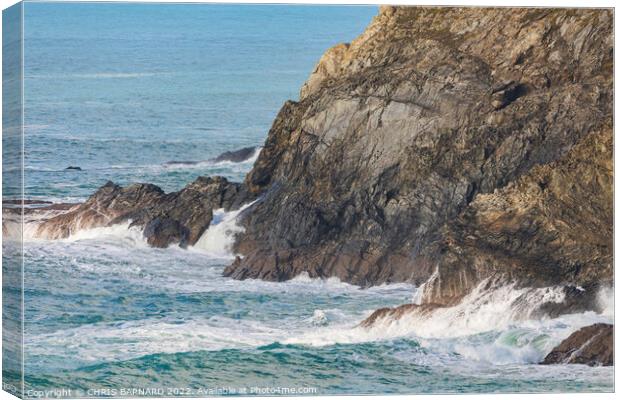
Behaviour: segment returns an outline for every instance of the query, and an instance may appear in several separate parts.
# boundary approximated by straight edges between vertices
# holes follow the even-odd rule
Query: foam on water
[[[73,242],[89,240],[91,241],[96,240],[104,242],[116,242],[134,247],[147,247],[149,246],[144,236],[141,228],[137,227],[131,227],[131,221],[126,222],[105,227],[99,227],[81,230],[74,232],[68,237],[60,240],[66,242]]]
[[[513,379],[532,379],[546,374],[552,381],[560,374],[597,383],[588,370],[579,370],[574,367],[549,367],[543,370],[534,365],[554,346],[579,327],[601,321],[610,321],[612,313],[582,313],[544,320],[528,319],[528,308],[514,300],[524,295],[532,304],[547,300],[561,301],[561,293],[556,288],[538,289],[517,289],[511,286],[499,287],[486,291],[481,288],[458,306],[440,310],[427,317],[412,316],[396,321],[383,320],[370,330],[357,325],[375,309],[405,303],[417,292],[411,284],[392,284],[362,289],[334,278],[320,279],[303,274],[287,282],[269,282],[257,280],[236,281],[222,276],[222,271],[229,261],[200,249],[189,251],[178,248],[156,249],[143,244],[140,232],[123,225],[83,231],[65,240],[29,243],[25,250],[31,266],[25,271],[32,287],[45,288],[48,281],[58,282],[35,300],[39,310],[29,318],[39,321],[27,337],[30,367],[37,371],[53,371],[68,365],[74,368],[104,363],[130,363],[142,356],[161,355],[160,362],[175,363],[195,356],[207,360],[218,352],[235,351],[242,358],[233,362],[245,363],[262,352],[282,347],[287,356],[310,356],[343,351],[358,364],[369,357],[376,360],[363,368],[374,370],[390,380],[390,372],[380,365],[388,361],[407,368],[431,368],[460,376],[487,377],[512,369]],[[216,215],[213,226],[235,226],[237,212]],[[378,360],[372,349],[391,349],[391,358]],[[65,305],[66,298],[79,299],[81,306],[70,313]],[[217,243],[228,243],[224,228]],[[609,295],[601,293],[601,301],[609,301]],[[609,374],[599,379],[604,386]],[[287,369],[286,358],[282,358],[282,368]],[[224,254],[225,246],[216,247]],[[61,275],[62,280],[48,278]]]
[[[206,253],[214,257],[223,258],[229,258],[234,257],[232,250],[236,235],[242,232],[245,229],[237,224],[237,219],[240,214],[257,201],[254,201],[243,206],[237,210],[227,212],[222,208],[213,211],[213,219],[208,229],[203,234],[196,243],[193,248]]]
[[[177,248],[155,249],[149,247],[140,229],[126,223],[80,231],[63,240],[46,242],[30,241],[27,251],[33,262],[64,254],[70,262],[58,265],[66,278],[81,280],[89,273],[96,282],[96,276],[119,277],[130,287],[200,294],[230,293],[234,297],[254,296],[241,309],[249,308],[255,316],[238,319],[218,315],[148,318],[110,323],[104,322],[33,335],[27,340],[38,361],[70,348],[70,360],[81,365],[98,360],[117,361],[149,354],[251,348],[277,343],[317,347],[411,339],[435,355],[424,362],[436,365],[460,359],[483,364],[504,365],[537,363],[558,343],[580,327],[594,323],[613,321],[613,291],[607,287],[600,291],[599,300],[604,310],[601,314],[590,312],[563,316],[553,319],[533,319],[532,314],[541,303],[564,301],[562,287],[535,288],[518,288],[513,284],[499,285],[486,279],[458,304],[452,307],[439,308],[430,313],[410,313],[399,319],[381,318],[369,329],[357,325],[374,310],[384,305],[404,303],[420,297],[423,287],[417,289],[409,284],[391,284],[362,289],[333,278],[310,278],[306,272],[285,283],[250,280],[241,282],[221,277],[221,271],[231,257],[235,235],[244,230],[238,223],[238,216],[255,203],[250,203],[234,211],[215,210],[212,224],[190,251]],[[302,301],[285,314],[275,306],[273,318],[266,318],[255,307],[261,304],[263,296],[281,296]],[[329,307],[330,303],[304,304],[304,299],[319,294],[332,298],[337,307]],[[31,237],[39,221],[35,218],[25,224],[24,236]],[[370,305],[369,298],[377,302]]]
[[[494,364],[517,364],[538,363],[559,342],[581,327],[599,322],[613,323],[613,313],[607,308],[600,314],[589,312],[567,315],[552,319],[531,319],[533,311],[544,302],[561,302],[564,297],[561,287],[536,288],[517,288],[512,284],[489,288],[488,282],[484,281],[460,303],[453,307],[439,308],[429,313],[409,313],[401,318],[383,317],[369,328],[354,325],[333,327],[306,333],[300,336],[287,339],[284,343],[320,346],[348,343],[359,343],[411,338],[419,342],[422,346],[440,354],[454,354],[469,360]],[[599,294],[609,304],[609,288],[603,288]]]
[[[21,215],[5,213],[3,216],[3,239],[10,241],[25,241],[42,240],[37,233],[39,225],[42,221],[58,215],[65,211],[49,210],[44,210],[31,213],[23,213],[23,224],[22,222]]]
[[[267,326],[255,321],[233,320],[229,318],[215,316],[210,318],[199,318],[181,321],[172,319],[150,319],[117,323],[90,324],[57,332],[27,336],[26,345],[39,356],[54,356],[68,353],[73,362],[81,363],[126,360],[150,354],[175,353],[203,350],[214,351],[229,348],[255,347],[272,343],[274,338],[285,337],[285,330]]]

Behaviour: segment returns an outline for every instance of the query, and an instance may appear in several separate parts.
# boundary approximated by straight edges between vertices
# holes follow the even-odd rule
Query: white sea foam
[[[517,288],[513,284],[488,289],[486,280],[456,306],[437,309],[429,313],[409,313],[399,319],[387,317],[378,320],[369,328],[354,325],[329,327],[305,333],[300,336],[288,338],[284,343],[323,346],[341,343],[356,343],[411,338],[419,341],[422,346],[440,354],[454,355],[476,361],[497,364],[531,363],[540,361],[555,345],[579,328],[598,322],[613,322],[613,314],[589,312],[566,315],[553,319],[545,318],[541,319],[533,318],[533,312],[544,302],[561,302],[564,297],[561,287],[537,288]],[[606,289],[600,292],[609,301],[609,296]]]
[[[71,357],[83,362],[125,360],[150,354],[183,352],[205,350],[217,350],[227,348],[235,348],[254,347],[271,343],[274,338],[286,336],[284,330],[267,326],[255,321],[229,319],[224,317],[215,316],[208,318],[200,318],[182,321],[171,319],[150,319],[117,323],[101,323],[84,325],[79,327],[51,333],[27,336],[27,346],[40,355],[70,354]]]
[[[601,307],[603,315],[611,319],[615,318],[614,317],[614,287],[605,286],[600,289],[598,293],[597,299],[600,307]]]
[[[43,210],[35,212],[23,214],[23,221],[21,214],[8,213],[4,213],[3,218],[3,239],[10,241],[29,241],[42,240],[38,234],[38,229],[41,222],[48,219],[65,212],[60,210]]]
[[[232,250],[236,235],[243,232],[244,228],[238,225],[237,217],[246,209],[256,202],[254,201],[243,206],[237,210],[227,212],[222,208],[213,211],[213,219],[208,229],[203,234],[196,243],[193,248],[208,254],[214,257],[223,258],[229,258],[234,257]]]
[[[68,237],[60,240],[66,242],[74,242],[88,240],[94,240],[120,242],[137,247],[149,247],[140,228],[136,227],[130,227],[131,221],[126,222],[104,227],[99,227],[81,230],[74,232]]]
[[[390,341],[410,337],[433,355],[415,361],[420,365],[462,358],[481,364],[525,364],[538,362],[558,343],[579,328],[597,322],[613,321],[613,290],[604,288],[599,294],[599,300],[605,311],[601,314],[590,312],[568,315],[553,319],[534,319],[533,311],[543,302],[561,302],[564,295],[560,287],[529,289],[512,285],[494,286],[485,281],[454,307],[443,308],[426,315],[411,313],[398,320],[382,319],[369,329],[357,325],[378,306],[330,308],[322,304],[278,320],[229,319],[219,317],[186,319],[181,321],[152,319],[111,324],[97,323],[32,337],[30,344],[37,354],[52,354],[62,348],[70,348],[72,357],[84,361],[115,360],[155,353],[254,347],[276,342],[312,346]],[[46,259],[46,253],[67,255],[57,267],[73,279],[83,279],[82,274],[92,274],[115,277],[137,287],[151,287],[179,293],[210,292],[245,292],[270,296],[290,296],[291,300],[316,293],[332,298],[345,297],[347,304],[364,304],[369,298],[382,299],[389,304],[405,303],[417,294],[416,288],[409,284],[391,284],[362,289],[334,278],[311,278],[306,273],[284,283],[249,280],[241,282],[221,277],[221,272],[226,262],[216,260],[230,257],[234,236],[244,229],[237,224],[238,215],[253,204],[249,203],[237,211],[226,212],[217,209],[211,226],[191,251],[183,251],[177,248],[153,249],[148,247],[139,228],[129,228],[129,223],[80,231],[69,237],[41,247],[40,259]]]

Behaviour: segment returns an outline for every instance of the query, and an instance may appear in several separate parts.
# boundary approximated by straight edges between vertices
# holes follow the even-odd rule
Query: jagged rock
[[[37,229],[37,236],[52,239],[58,239],[67,237],[78,230],[107,226],[115,219],[133,210],[156,205],[165,194],[159,187],[149,184],[136,184],[123,188],[111,182],[107,182],[82,204],[67,212],[49,219],[41,223]]]
[[[302,89],[299,102],[287,101],[276,118],[257,161],[245,181],[249,192],[262,198],[242,220],[245,230],[235,245],[242,255],[224,273],[235,278],[289,279],[304,271],[314,277],[336,276],[345,281],[363,286],[398,281],[425,282],[437,268],[445,286],[428,285],[436,294],[425,301],[452,304],[490,273],[502,272],[529,285],[576,285],[610,279],[611,179],[611,153],[599,146],[608,146],[612,118],[613,20],[611,10],[382,7],[379,15],[358,39],[327,51]],[[524,192],[523,204],[512,210],[499,200],[490,200],[494,192],[510,187],[527,174],[532,175],[514,193]],[[566,156],[576,144],[587,147],[596,161],[590,167]],[[584,178],[552,163],[561,159],[579,166]],[[484,221],[476,222],[492,204],[483,199],[499,202]],[[492,215],[504,221],[493,226]],[[545,174],[547,180],[536,180],[536,174]],[[449,228],[458,219],[461,229]],[[556,189],[545,189],[548,180]]]
[[[597,323],[580,329],[572,334],[564,340],[549,353],[540,364],[586,364],[592,366],[613,366],[613,325],[601,323]]]
[[[210,162],[220,162],[227,161],[236,163],[245,161],[250,159],[254,155],[257,150],[257,147],[245,147],[240,149],[231,151],[227,151],[214,158],[207,160]],[[203,161],[184,161],[172,160],[164,163],[165,166],[186,165],[195,165],[200,163]]]
[[[526,286],[547,286],[559,284],[582,285],[584,293],[572,291],[563,304],[548,305],[543,311],[555,317],[561,310],[596,309],[595,294],[599,285],[611,285],[613,281],[612,253],[613,245],[613,136],[611,126],[605,126],[600,131],[590,133],[558,161],[534,167],[531,171],[504,188],[491,193],[478,195],[460,215],[444,227],[442,240],[435,249],[428,247],[424,252],[441,254],[434,267],[437,273],[425,286],[424,300],[430,302],[444,304],[452,303],[465,295],[486,276],[499,273]]]
[[[363,34],[349,44],[336,45],[323,56],[301,91],[299,102],[287,101],[276,117],[254,167],[241,185],[221,178],[200,178],[179,192],[166,194],[153,185],[105,186],[82,205],[44,223],[40,228],[51,237],[65,237],[74,230],[131,220],[134,226],[146,227],[149,243],[162,247],[174,242],[194,244],[210,223],[213,208],[233,209],[248,201],[258,199],[251,211],[240,216],[244,229],[234,246],[241,255],[223,273],[236,279],[288,280],[303,272],[312,277],[338,277],[344,281],[365,286],[404,280],[424,285],[421,307],[409,305],[377,313],[373,320],[454,305],[489,277],[521,287],[564,286],[564,301],[542,303],[536,312],[547,315],[595,308],[595,287],[612,282],[613,193],[612,130],[613,80],[613,11],[608,9],[541,9],[381,7],[380,12]]]
[[[200,177],[180,191],[168,194],[154,206],[135,210],[116,218],[113,222],[117,223],[127,220],[132,220],[132,226],[145,226],[149,221],[163,217],[177,221],[179,229],[184,228],[188,229],[186,241],[181,243],[191,245],[195,244],[210,224],[213,210],[221,208],[230,209],[233,205],[237,205],[236,201],[240,200],[241,184],[233,183],[222,177]],[[152,244],[160,244],[158,247],[167,247],[160,245],[169,242],[160,240],[151,240]],[[183,237],[184,233],[179,231],[173,237]]]
[[[526,95],[528,90],[526,85],[521,84],[517,82],[511,81],[509,83],[501,85],[499,88],[493,90],[492,100],[493,98],[492,104],[495,109],[498,110],[507,106],[513,102],[520,97]]]
[[[181,247],[186,247],[189,235],[189,230],[177,220],[165,217],[157,217],[147,222],[144,228],[144,235],[151,246],[158,247],[166,247],[171,243],[179,243]]]
[[[182,246],[193,245],[208,227],[212,219],[212,210],[222,208],[229,209],[240,206],[244,200],[244,191],[239,183],[232,183],[221,177],[200,177],[180,191],[166,194],[158,186],[147,184],[136,184],[123,188],[110,182],[103,186],[84,203],[66,213],[51,218],[38,225],[37,236],[53,239],[66,237],[79,230],[105,226],[131,221],[131,226],[144,227],[144,234],[149,244],[158,247],[166,247],[173,243],[178,243]]]

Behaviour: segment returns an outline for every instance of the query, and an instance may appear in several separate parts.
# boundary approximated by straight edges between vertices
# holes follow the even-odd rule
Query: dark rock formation
[[[257,150],[257,147],[245,147],[240,149],[231,151],[227,151],[214,158],[208,160],[207,162],[222,162],[227,161],[236,163],[245,161],[250,159],[254,155]],[[172,160],[174,161],[169,161],[164,164],[165,166],[186,165],[195,165],[201,163],[205,161],[182,161]]]
[[[81,167],[74,166],[70,166],[65,169],[67,170],[73,170],[80,171],[82,170]]]
[[[189,233],[189,229],[183,225],[177,220],[166,217],[155,217],[154,219],[150,220],[145,224],[143,233],[150,245],[156,247],[166,247],[171,243],[179,243],[181,247],[186,247],[188,243]],[[205,219],[205,220],[210,222],[211,218]]]
[[[540,364],[586,364],[592,366],[613,366],[613,325],[601,323],[582,328],[571,335],[552,350]]]
[[[501,274],[508,279],[521,281],[524,286],[541,286],[570,283],[583,286],[587,295],[573,292],[566,298],[574,302],[580,297],[582,304],[594,304],[593,298],[598,284],[612,284],[613,192],[612,131],[609,125],[599,131],[590,133],[558,161],[532,168],[530,172],[503,188],[492,193],[478,195],[461,214],[444,227],[442,241],[435,246],[424,249],[425,254],[436,252],[441,255],[435,265],[439,273],[425,285],[424,300],[435,303],[450,304],[466,294],[483,278],[492,274]],[[558,314],[549,307],[550,314]]]
[[[225,161],[236,162],[240,162],[248,160],[256,151],[256,147],[247,147],[232,151],[227,151],[221,154],[212,161],[219,162]]]
[[[244,197],[241,185],[237,183],[232,183],[221,177],[201,177],[178,192],[166,194],[157,186],[148,184],[135,184],[124,188],[109,182],[101,188],[84,203],[65,213],[46,220],[39,225],[37,236],[53,239],[66,237],[79,230],[112,225],[131,220],[131,226],[143,227],[148,243],[157,247],[166,247],[172,243],[179,243],[183,246],[194,244],[208,227],[212,218],[212,210],[220,208],[228,209],[239,206]]]
[[[257,161],[245,181],[249,192],[262,198],[244,219],[245,232],[235,246],[242,255],[224,273],[235,278],[289,279],[304,271],[313,277],[336,276],[345,281],[362,285],[409,280],[420,284],[437,271],[427,288],[426,303],[453,304],[485,277],[495,273],[527,285],[587,285],[611,280],[612,166],[611,155],[613,40],[612,11],[600,9],[514,9],[382,7],[379,15],[356,41],[331,48],[322,58],[301,91],[300,102],[287,101],[276,118]]]

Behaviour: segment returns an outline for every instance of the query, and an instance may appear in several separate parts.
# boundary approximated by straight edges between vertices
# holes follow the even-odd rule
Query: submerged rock
[[[602,323],[598,323],[580,329],[572,334],[564,340],[549,353],[540,364],[586,364],[592,366],[613,366],[613,325]]]
[[[200,163],[200,161],[183,161],[173,160],[164,163],[164,166],[168,166],[185,165],[196,165]]]
[[[74,166],[70,166],[65,169],[67,170],[73,170],[80,171],[82,170],[81,167]]]

